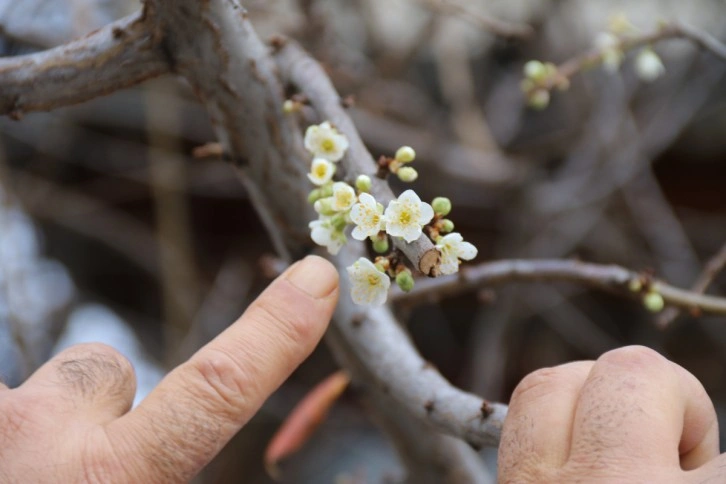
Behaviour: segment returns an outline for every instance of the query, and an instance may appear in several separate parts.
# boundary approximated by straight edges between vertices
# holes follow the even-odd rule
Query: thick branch
[[[139,13],[117,21],[79,40],[46,51],[22,56],[0,59],[0,114],[8,114],[17,118],[26,112],[48,110],[78,103],[128,87],[168,72],[170,67],[159,40],[145,23],[143,14]]]
[[[514,282],[541,282],[564,281],[582,284],[598,289],[610,291],[631,298],[640,297],[640,291],[634,292],[629,286],[632,281],[643,281],[642,290],[652,290],[658,292],[663,298],[666,304],[678,308],[724,315],[726,311],[726,298],[704,295],[697,292],[677,288],[657,279],[651,279],[646,275],[635,272],[616,265],[602,265],[569,260],[538,260],[503,260],[462,268],[457,275],[443,277],[433,280],[420,280],[413,291],[406,293],[395,291],[391,298],[398,302],[411,302],[424,299],[445,297],[485,286]]]
[[[322,118],[330,121],[348,137],[350,148],[341,163],[345,178],[352,183],[359,174],[369,175],[373,181],[372,193],[379,202],[385,205],[395,197],[387,182],[376,177],[377,165],[361,139],[353,122],[343,107],[340,97],[322,67],[300,47],[291,41],[279,41],[279,48],[276,56],[283,78],[299,89],[307,98]],[[406,243],[403,239],[394,238],[393,242],[422,273],[431,277],[439,276],[440,254],[426,235],[422,235],[418,240],[412,243]]]
[[[329,331],[336,342],[332,347],[343,346],[343,351],[338,352],[340,358],[346,362],[346,366],[366,376],[365,381],[373,382],[378,390],[388,394],[411,413],[440,431],[459,437],[476,447],[497,445],[506,411],[505,405],[486,402],[479,397],[458,389],[445,380],[438,371],[418,354],[405,330],[396,322],[390,310],[386,307],[368,309],[348,304],[339,304],[336,314],[337,325]],[[336,261],[341,269],[353,262],[360,254],[360,248],[346,247]],[[341,292],[346,293],[349,289],[348,278],[341,278]],[[444,278],[430,280],[437,281]]]

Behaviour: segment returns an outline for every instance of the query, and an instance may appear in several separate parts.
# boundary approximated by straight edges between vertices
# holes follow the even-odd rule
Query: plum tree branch
[[[357,176],[363,174],[368,175],[373,181],[371,192],[379,202],[385,205],[396,197],[388,184],[376,176],[378,166],[365,146],[352,120],[345,110],[341,99],[323,68],[296,43],[286,39],[278,38],[273,42],[277,47],[276,59],[283,78],[303,93],[322,119],[330,120],[349,139],[350,147],[340,164],[345,178],[352,184]],[[410,244],[399,238],[393,237],[394,245],[401,250],[419,271],[428,276],[435,277],[440,275],[440,254],[431,241],[425,234]]]
[[[83,38],[55,48],[32,54],[0,59],[0,114],[6,114],[18,119],[24,112],[49,110],[89,100],[139,83],[147,79],[169,72],[170,66],[159,37],[148,26],[142,12],[117,21]]]
[[[464,267],[455,275],[442,277],[434,280],[420,280],[409,294],[395,290],[391,298],[398,302],[412,303],[416,301],[449,296],[485,286],[516,282],[544,282],[563,281],[583,284],[594,288],[611,292],[630,298],[641,298],[643,291],[651,290],[659,293],[667,305],[677,308],[726,315],[726,298],[701,294],[697,291],[691,291],[678,288],[644,274],[615,265],[605,265],[581,262],[576,260],[545,259],[503,260],[484,263],[476,266]],[[634,292],[630,287],[631,281],[642,281],[640,290]]]

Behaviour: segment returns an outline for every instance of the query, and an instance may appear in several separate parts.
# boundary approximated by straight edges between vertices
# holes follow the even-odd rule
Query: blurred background
[[[686,40],[666,40],[654,46],[667,72],[650,84],[637,79],[629,53],[617,74],[595,67],[573,77],[569,91],[555,94],[544,111],[528,109],[520,88],[523,64],[532,58],[559,63],[587,51],[614,15],[625,15],[639,31],[653,31],[660,21],[678,20],[726,40],[726,6],[722,1],[488,0],[253,0],[243,2],[263,39],[280,32],[300,41],[324,64],[340,93],[356,97],[352,115],[373,156],[390,155],[402,144],[412,145],[418,153],[416,190],[427,200],[441,194],[452,198],[457,229],[480,249],[476,262],[506,258],[573,258],[648,271],[679,287],[690,287],[726,241],[726,64]],[[221,160],[193,158],[193,148],[215,140],[205,113],[183,81],[167,77],[81,105],[13,120],[0,118],[0,376],[15,386],[57,351],[80,341],[106,341],[135,362],[141,398],[164,374],[231,323],[275,274],[269,241],[231,167]],[[655,316],[636,303],[567,283],[505,285],[395,308],[421,350],[453,383],[493,400],[506,401],[520,378],[535,369],[577,359],[592,359],[612,348],[635,343],[650,346],[693,372],[706,387],[722,416],[726,410],[726,317],[678,315],[668,330],[658,329]],[[401,471],[395,457],[352,396],[346,393],[304,450],[281,465],[284,483],[347,483],[392,482]],[[0,0],[0,52],[7,56],[25,54],[74,39],[139,8],[136,2],[121,0]],[[296,402],[337,367],[322,345],[200,477],[199,482],[270,482],[261,465],[265,444]],[[724,294],[726,275],[720,274],[708,289],[711,294]]]

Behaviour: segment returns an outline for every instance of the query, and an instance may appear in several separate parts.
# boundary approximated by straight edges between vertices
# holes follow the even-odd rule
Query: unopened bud
[[[442,219],[439,223],[439,231],[443,233],[449,233],[453,231],[455,227],[454,226],[454,222],[448,219]]]
[[[283,106],[283,112],[286,114],[290,114],[295,112],[299,110],[299,104],[294,101],[288,99],[284,101]]]
[[[408,146],[401,146],[396,152],[395,156],[395,160],[401,163],[408,163],[414,161],[416,157],[415,151],[412,147]]]
[[[363,192],[369,192],[371,188],[372,182],[370,177],[366,175],[359,175],[355,181],[355,185],[358,191]]]
[[[333,183],[328,183],[320,187],[321,198],[322,197],[331,197],[333,194]]]
[[[664,308],[665,302],[661,294],[655,291],[651,291],[644,296],[643,301],[644,306],[650,311],[655,313],[660,312]]]
[[[414,279],[410,270],[406,269],[397,274],[395,279],[396,283],[404,292],[408,292],[412,290],[415,284]]]
[[[437,197],[433,199],[432,204],[431,204],[434,211],[437,215],[444,216],[448,215],[452,209],[452,204],[449,198],[443,197]]]
[[[375,237],[374,236],[372,245],[373,249],[376,253],[383,254],[388,252],[390,248],[388,238],[389,237],[385,236],[381,238]]]
[[[404,182],[411,182],[415,181],[418,177],[418,173],[415,169],[411,167],[406,166],[401,168],[397,171],[397,175],[400,180]]]
[[[527,79],[531,79],[535,81],[543,80],[547,75],[548,71],[545,65],[541,62],[537,60],[531,60],[526,63],[525,64],[523,69],[524,75]]]
[[[308,198],[308,203],[313,204],[322,197],[321,190],[319,189],[314,189],[309,193]]]
[[[544,89],[536,89],[529,94],[528,99],[528,105],[532,108],[538,110],[544,110],[549,105],[550,99],[550,94],[548,90]]]
[[[332,215],[336,213],[334,206],[334,199],[331,197],[325,197],[327,198],[322,198],[318,200],[314,203],[314,208],[316,212],[322,215]]]

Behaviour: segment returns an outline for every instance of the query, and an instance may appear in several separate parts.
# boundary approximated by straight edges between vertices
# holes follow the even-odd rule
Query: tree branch
[[[346,155],[340,163],[345,178],[352,184],[358,175],[363,174],[370,176],[373,182],[371,192],[379,202],[385,205],[395,197],[387,182],[376,177],[377,164],[365,146],[352,120],[344,108],[339,95],[322,67],[298,45],[292,41],[277,39],[275,43],[279,47],[275,57],[280,67],[282,77],[300,90],[323,119],[330,120],[348,139],[350,146]],[[426,234],[412,243],[407,243],[401,238],[392,237],[395,246],[400,249],[419,271],[428,276],[433,277],[439,276],[440,254]]]
[[[412,292],[406,293],[394,288],[391,299],[397,302],[411,303],[423,300],[446,297],[484,286],[515,282],[542,282],[563,281],[583,284],[594,288],[611,292],[630,298],[641,298],[641,292],[651,290],[660,294],[667,305],[682,309],[699,311],[722,315],[726,315],[726,298],[716,297],[678,288],[644,274],[638,273],[616,265],[602,265],[570,260],[541,260],[502,260],[461,268],[457,275],[443,277],[433,280],[419,280]],[[642,288],[634,292],[630,287],[631,281],[641,281]]]
[[[0,59],[0,114],[7,114],[17,119],[25,112],[47,110],[78,103],[137,84],[147,79],[169,72],[170,66],[158,36],[146,25],[144,15],[139,13],[117,21],[77,41],[45,51],[27,55]]]
[[[724,244],[718,252],[707,262],[703,271],[692,286],[692,291],[696,293],[703,294],[713,282],[720,272],[726,268],[726,244]],[[663,328],[668,326],[678,317],[679,312],[675,307],[671,307],[661,315],[658,321],[658,325]]]
[[[367,376],[363,381],[372,382],[378,390],[388,394],[411,413],[440,431],[460,438],[476,447],[497,446],[506,412],[506,405],[486,402],[479,397],[458,389],[445,380],[434,367],[423,359],[415,349],[409,337],[387,307],[375,308],[363,308],[350,304],[339,304],[336,313],[336,325],[330,329],[331,337],[336,340],[332,347],[342,347],[338,354],[347,366]],[[341,270],[362,254],[362,247],[346,247],[335,261]],[[349,280],[341,277],[341,293],[349,291]],[[439,278],[430,281],[445,280]]]

